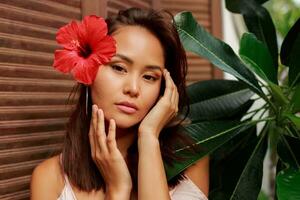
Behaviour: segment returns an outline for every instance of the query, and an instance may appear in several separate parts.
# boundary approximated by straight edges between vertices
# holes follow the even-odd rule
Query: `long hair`
[[[86,91],[91,98],[90,88],[78,83],[75,93],[79,94],[79,98],[76,106],[70,117],[67,127],[67,131],[62,152],[63,158],[63,170],[68,176],[70,181],[81,190],[88,191],[101,189],[106,190],[104,180],[97,167],[91,157],[91,153],[88,135],[92,109],[92,102],[90,97],[86,103]],[[173,15],[166,11],[157,11],[150,9],[131,8],[120,12],[115,16],[109,17],[105,20],[108,26],[108,34],[113,34],[120,26],[139,26],[145,28],[157,37],[162,44],[165,61],[165,66],[168,70],[178,89],[179,97],[179,110],[183,110],[184,106],[188,106],[188,100],[185,88],[185,81],[187,70],[187,64],[186,55],[179,38],[176,28],[173,23]],[[184,159],[179,157],[174,153],[174,144],[184,144],[192,146],[193,140],[181,131],[179,127],[182,120],[175,125],[163,129],[159,137],[161,151],[164,162],[171,165],[175,162],[179,162]],[[128,149],[128,167],[132,178],[133,190],[137,192],[138,149],[136,140],[134,142]],[[168,186],[173,187],[178,184],[180,179],[184,179],[183,172],[168,181]],[[162,95],[165,85],[162,81],[161,90]],[[187,116],[189,109],[186,109],[185,117]],[[86,114],[86,105],[88,109]]]

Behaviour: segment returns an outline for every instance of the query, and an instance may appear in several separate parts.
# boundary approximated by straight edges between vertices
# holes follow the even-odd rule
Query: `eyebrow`
[[[121,54],[115,54],[114,58],[115,57],[118,57],[122,59],[131,64],[133,64],[133,60],[126,56]],[[160,66],[152,65],[146,65],[146,69],[149,69],[162,71],[161,67]]]

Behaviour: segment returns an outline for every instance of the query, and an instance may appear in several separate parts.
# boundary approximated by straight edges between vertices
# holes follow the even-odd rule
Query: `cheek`
[[[148,112],[156,103],[159,99],[160,95],[160,83],[159,86],[158,86],[154,88],[148,89],[146,89],[143,91],[144,93],[145,94],[141,96],[143,96],[144,104],[146,108],[146,112]]]
[[[93,103],[100,104],[101,102],[105,102],[108,101],[112,94],[112,91],[114,91],[116,86],[118,85],[116,82],[116,81],[111,75],[107,69],[106,67],[103,67],[99,69],[96,77],[94,82],[91,87],[91,92]]]

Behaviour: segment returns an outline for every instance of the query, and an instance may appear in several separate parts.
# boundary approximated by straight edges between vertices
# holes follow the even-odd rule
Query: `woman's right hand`
[[[132,182],[130,174],[126,163],[121,153],[117,147],[116,138],[116,123],[112,118],[109,122],[108,134],[106,136],[105,129],[105,120],[103,111],[96,106],[98,105],[93,105],[92,110],[92,117],[90,125],[89,137],[91,148],[91,152],[92,158],[100,171],[103,177],[106,184],[106,192],[110,196],[121,196],[125,199],[124,197],[126,196],[130,197],[130,193],[132,188]]]

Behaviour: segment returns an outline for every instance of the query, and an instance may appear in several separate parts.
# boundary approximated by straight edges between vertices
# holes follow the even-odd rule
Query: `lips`
[[[119,102],[121,103],[117,103],[116,105],[119,110],[127,114],[131,114],[135,113],[138,109],[136,105],[132,103],[128,102]]]

